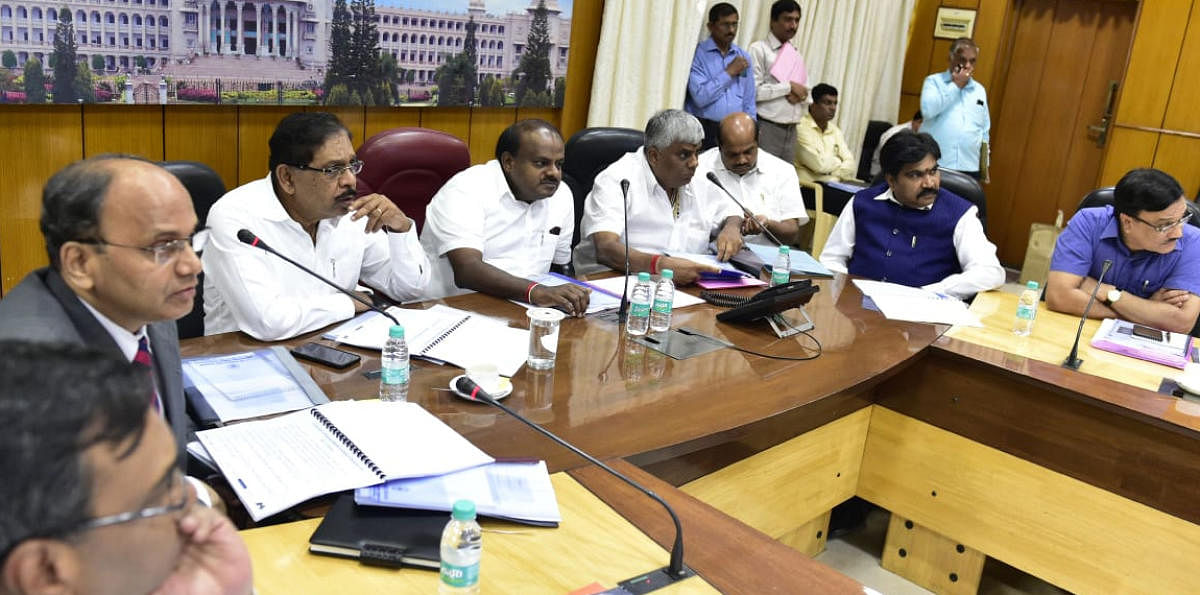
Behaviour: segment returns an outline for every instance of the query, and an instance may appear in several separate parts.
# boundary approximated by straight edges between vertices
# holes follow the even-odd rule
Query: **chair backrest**
[[[978,216],[986,231],[986,198],[980,183],[972,177],[959,171],[939,168],[941,187],[967,200],[978,207]]]
[[[1093,190],[1083,197],[1076,209],[1079,209],[1114,205],[1115,201],[1114,191],[1115,187],[1109,186]],[[1200,227],[1200,205],[1191,200],[1185,200],[1186,208],[1191,215],[1188,221],[1192,226]],[[1196,328],[1200,329],[1200,325]]]
[[[402,127],[383,131],[367,139],[358,150],[357,157],[365,163],[357,179],[358,196],[374,193],[384,194],[417,224],[418,232],[423,226],[426,207],[438,190],[454,175],[470,166],[470,154],[466,143],[451,134],[430,129],[410,127]]]
[[[212,206],[226,191],[226,187],[220,175],[207,165],[192,161],[166,161],[161,165],[178,178],[190,194],[200,227],[205,226],[208,213]],[[199,274],[192,311],[176,321],[180,339],[202,336],[204,332],[203,273]]]
[[[626,153],[634,151],[644,144],[644,133],[637,129],[606,127],[581,129],[567,141],[565,148],[565,161],[563,178],[573,194],[575,209],[575,229],[572,245],[578,244],[580,237],[580,223],[583,213],[584,200],[592,188],[596,176],[602,171]]]
[[[864,134],[862,148],[858,164],[857,179],[865,181],[871,180],[871,174],[874,157],[882,134],[892,126],[891,122],[871,120],[868,124],[867,128]]]

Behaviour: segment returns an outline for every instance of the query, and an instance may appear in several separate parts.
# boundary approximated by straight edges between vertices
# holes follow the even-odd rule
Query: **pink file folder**
[[[794,82],[806,86],[807,76],[805,63],[803,58],[790,43],[783,43],[775,61],[769,73],[781,82]]]

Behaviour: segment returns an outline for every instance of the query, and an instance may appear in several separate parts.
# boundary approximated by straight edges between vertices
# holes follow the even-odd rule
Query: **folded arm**
[[[1200,297],[1184,290],[1162,289],[1147,298],[1142,298],[1125,291],[1117,302],[1109,306],[1103,303],[1107,293],[1116,287],[1103,282],[1097,291],[1096,301],[1089,313],[1089,318],[1118,318],[1172,332],[1190,333],[1200,313]],[[1081,316],[1097,283],[1095,279],[1060,271],[1050,271],[1046,291],[1047,306],[1052,310]]]

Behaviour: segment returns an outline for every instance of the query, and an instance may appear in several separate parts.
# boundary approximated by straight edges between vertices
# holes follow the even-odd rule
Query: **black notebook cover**
[[[447,513],[441,512],[356,506],[352,493],[340,495],[310,539],[309,549],[311,553],[356,558],[365,564],[394,567],[413,566],[435,569],[440,568],[440,543],[442,532],[450,517]]]

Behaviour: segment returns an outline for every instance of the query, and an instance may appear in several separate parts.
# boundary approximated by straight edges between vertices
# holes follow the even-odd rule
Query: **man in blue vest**
[[[941,187],[937,161],[940,157],[940,148],[929,134],[903,131],[890,139],[880,150],[880,159],[886,183],[857,192],[843,210],[820,256],[820,261],[833,271],[925,289],[966,300],[978,292],[996,288],[1005,281],[1005,273],[996,256],[996,247],[987,239],[977,215],[977,206]]]

